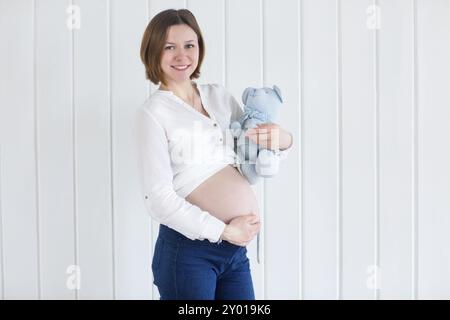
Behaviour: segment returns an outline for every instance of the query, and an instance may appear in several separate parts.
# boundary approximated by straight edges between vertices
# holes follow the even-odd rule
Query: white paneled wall
[[[339,273],[341,269],[339,265],[339,244],[338,234],[340,209],[339,204],[339,136],[338,110],[339,106],[338,77],[338,39],[339,31],[338,2],[328,1],[311,1],[303,1],[302,8],[301,36],[302,44],[301,50],[302,64],[301,72],[302,130],[302,141],[301,153],[302,169],[302,206],[301,213],[303,224],[302,231],[302,290],[304,299],[324,298],[331,299],[338,297],[339,279]]]
[[[450,252],[449,248],[450,240],[450,206],[450,145],[446,137],[450,137],[450,47],[447,41],[449,37],[450,23],[450,1],[439,0],[430,2],[418,2],[417,7],[417,29],[416,38],[418,45],[416,51],[417,62],[416,93],[416,100],[417,108],[416,113],[415,150],[416,154],[415,171],[415,197],[414,201],[416,209],[415,241],[417,245],[415,254],[417,274],[416,283],[419,297],[450,298]]]
[[[414,31],[414,14],[415,6],[414,2],[409,0],[397,1],[382,0],[378,3],[383,9],[380,33],[377,38],[377,56],[378,120],[378,215],[378,263],[381,267],[381,281],[382,289],[380,293],[380,298],[416,297],[414,274],[414,217],[416,213],[414,203],[414,171],[414,112],[416,108],[414,94],[415,90],[414,79],[414,50],[415,46]]]
[[[285,103],[278,122],[295,135],[294,149],[276,177],[255,186],[263,219],[261,264],[256,261],[256,240],[248,246],[257,299],[450,299],[450,143],[450,44],[450,0],[95,0],[0,0],[0,299],[159,299],[158,291],[152,284],[151,261],[159,224],[150,220],[141,196],[134,143],[133,113],[155,88],[145,78],[139,55],[141,37],[150,18],[166,8],[188,8],[195,14],[205,37],[206,55],[199,83],[221,83],[239,100],[245,87],[280,86]]]

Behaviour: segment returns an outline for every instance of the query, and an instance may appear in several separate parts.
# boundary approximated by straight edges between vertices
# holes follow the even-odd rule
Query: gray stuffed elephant
[[[260,177],[272,177],[278,172],[279,164],[279,158],[275,151],[262,148],[245,136],[246,131],[251,128],[255,128],[259,124],[275,122],[280,108],[283,101],[281,95],[280,89],[274,85],[273,88],[264,87],[259,89],[253,88],[246,88],[243,93],[242,99],[244,106],[244,113],[240,119],[231,123],[230,127],[232,135],[235,139],[235,145],[241,173],[246,177],[250,184],[256,184]]]

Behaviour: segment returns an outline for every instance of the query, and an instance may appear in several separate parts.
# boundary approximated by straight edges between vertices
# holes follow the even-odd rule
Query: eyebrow
[[[195,40],[187,40],[189,41],[185,41],[185,43],[189,42],[193,42]],[[166,42],[166,44],[174,44],[176,43]]]

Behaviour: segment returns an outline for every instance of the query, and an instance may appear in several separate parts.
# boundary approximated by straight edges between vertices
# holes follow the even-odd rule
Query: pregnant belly
[[[259,215],[257,200],[255,194],[247,180],[239,172],[235,167],[228,165],[206,180],[190,193],[185,199],[192,204],[197,206],[206,211],[226,223],[229,223],[234,217],[245,215],[252,213]]]

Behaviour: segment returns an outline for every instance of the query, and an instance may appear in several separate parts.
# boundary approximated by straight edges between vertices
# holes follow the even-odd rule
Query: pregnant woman
[[[260,230],[259,212],[256,197],[248,182],[237,169],[232,137],[227,129],[232,121],[239,118],[243,111],[234,98],[220,85],[198,85],[192,80],[199,77],[205,50],[202,36],[195,18],[189,10],[166,10],[156,15],[147,26],[141,43],[141,58],[145,66],[147,79],[160,86],[138,110],[136,118],[140,172],[144,200],[150,215],[161,224],[152,261],[154,280],[162,299],[255,299],[246,246]],[[265,124],[248,136],[252,140],[268,148],[275,144],[280,150],[280,157],[285,156],[292,144],[292,135],[275,124]],[[270,143],[272,129],[278,130],[279,141]]]

